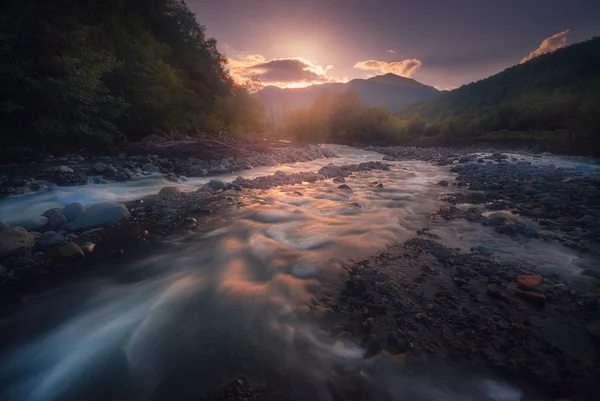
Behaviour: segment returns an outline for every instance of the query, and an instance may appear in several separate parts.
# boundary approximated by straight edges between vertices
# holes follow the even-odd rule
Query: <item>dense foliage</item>
[[[171,131],[200,132],[212,134],[261,132],[265,123],[260,104],[243,86],[236,85],[226,71],[226,60],[217,50],[216,41],[205,37],[205,31],[182,0],[9,0],[0,17],[0,118],[4,151],[18,147],[43,151],[65,151],[83,148],[100,150],[127,140],[138,140],[149,134]]]
[[[400,110],[397,114],[401,119],[419,115],[432,125],[430,130],[455,135],[467,135],[482,131],[508,130],[512,131],[545,130],[549,131],[564,130],[569,131],[570,145],[575,151],[600,149],[600,82],[600,38],[595,38],[533,59],[523,64],[517,65],[491,77],[442,94],[434,98],[419,102]]]
[[[281,131],[285,137],[303,142],[328,142],[345,144],[372,143],[393,144],[402,142],[410,131],[408,125],[394,117],[386,108],[365,105],[358,94],[354,91],[349,91],[329,93],[324,91],[320,93],[311,106],[290,112],[284,119]]]

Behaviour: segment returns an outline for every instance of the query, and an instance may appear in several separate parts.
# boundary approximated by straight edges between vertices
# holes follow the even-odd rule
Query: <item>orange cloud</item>
[[[335,80],[327,75],[334,66],[322,66],[301,58],[285,58],[266,60],[262,55],[246,55],[243,60],[230,59],[228,65],[229,70],[231,75],[235,81],[241,83],[252,77],[258,77],[263,84],[289,88],[294,87],[298,88],[320,83],[333,82]]]
[[[410,78],[417,68],[418,69],[423,63],[417,59],[407,59],[402,61],[389,62],[373,60],[361,61],[357,62],[354,66],[354,68],[360,69],[368,71],[373,71],[374,75],[392,73],[401,76]]]
[[[567,35],[570,30],[568,29],[564,31],[556,34],[543,40],[540,46],[526,57],[522,59],[520,63],[526,62],[540,55],[554,51],[565,46],[567,42]]]

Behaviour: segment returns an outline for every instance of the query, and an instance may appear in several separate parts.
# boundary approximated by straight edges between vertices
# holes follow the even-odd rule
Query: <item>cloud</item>
[[[392,49],[390,49],[386,50],[387,53],[396,54],[396,51]]]
[[[230,59],[228,66],[230,73],[234,80],[241,83],[254,76],[258,77],[264,85],[273,85],[281,87],[303,87],[315,84],[330,82],[335,80],[327,75],[334,66],[322,66],[301,58],[285,58],[266,60],[262,55],[247,55],[241,60]]]
[[[354,68],[375,72],[374,75],[392,73],[401,76],[410,78],[415,71],[423,64],[419,59],[407,59],[402,61],[389,62],[373,60],[361,61],[357,62],[354,66]]]
[[[522,59],[520,63],[526,62],[540,55],[554,51],[565,46],[567,42],[567,36],[569,29],[564,31],[556,34],[543,40],[540,46],[526,57]]]

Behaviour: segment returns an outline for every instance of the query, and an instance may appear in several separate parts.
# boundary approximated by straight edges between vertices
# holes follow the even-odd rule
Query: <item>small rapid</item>
[[[218,387],[223,381],[245,371],[258,381],[280,380],[299,392],[289,399],[333,400],[330,389],[339,379],[340,366],[361,362],[364,351],[351,343],[332,339],[321,327],[344,282],[344,265],[372,255],[388,246],[414,237],[419,229],[428,228],[439,235],[444,243],[466,250],[482,241],[513,256],[566,264],[578,256],[573,250],[550,251],[552,246],[536,239],[521,243],[498,237],[481,225],[463,222],[447,222],[432,216],[448,189],[435,184],[439,181],[454,179],[448,168],[435,166],[423,161],[392,162],[392,170],[359,172],[346,180],[352,191],[339,189],[331,180],[267,191],[263,197],[244,208],[224,215],[219,226],[178,232],[133,262],[119,262],[98,274],[90,274],[47,292],[23,296],[23,304],[0,317],[0,380],[1,398],[14,401],[89,400],[195,400],[203,389]],[[521,392],[511,386],[482,376],[459,376],[452,380],[432,382],[403,375],[390,362],[389,369],[374,377],[364,366],[365,387],[371,386],[374,400],[463,400],[465,387],[478,400],[519,401]],[[51,207],[77,201],[87,204],[138,199],[173,183],[154,177],[132,182],[57,189],[1,202],[0,213],[20,220]],[[314,171],[331,162],[340,165],[382,159],[380,154],[340,146],[332,149],[342,157],[288,165],[257,168],[239,175],[249,178],[276,172]],[[192,190],[209,180],[205,178],[181,182],[182,189]],[[239,174],[219,178],[230,181]]]

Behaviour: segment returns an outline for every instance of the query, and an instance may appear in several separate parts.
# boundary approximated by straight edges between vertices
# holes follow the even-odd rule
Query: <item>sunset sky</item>
[[[305,86],[309,84],[368,77],[390,72],[409,77],[441,89],[453,88],[490,75],[544,52],[600,35],[600,0],[317,0],[187,0],[200,22],[207,27],[207,35],[217,38],[219,50],[229,58],[232,75],[240,80],[252,75],[259,76],[264,84],[283,86]]]

